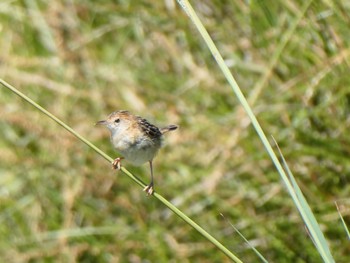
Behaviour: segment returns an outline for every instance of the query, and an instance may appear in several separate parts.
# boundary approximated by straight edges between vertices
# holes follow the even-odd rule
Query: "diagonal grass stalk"
[[[226,221],[239,235],[248,245],[255,253],[261,260],[262,262],[267,263],[268,263],[267,259],[257,250],[251,242],[246,238],[245,237],[231,222],[221,213],[220,214]]]
[[[344,228],[348,238],[350,241],[350,232],[344,219],[342,215],[338,205],[336,201],[334,202],[338,212],[338,214],[341,220],[343,227]]]
[[[227,80],[251,121],[258,135],[274,164],[285,184],[287,189],[295,204],[310,233],[316,247],[319,253],[325,262],[334,262],[333,258],[324,236],[320,228],[305,199],[300,197],[299,193],[300,189],[296,191],[294,182],[292,183],[289,179],[281,164],[273,150],[264,132],[252,110],[246,99],[235,80],[216,46],[191,5],[187,0],[178,0],[179,5],[181,6],[194,24],[204,40]],[[305,1],[304,5],[301,9],[299,16],[296,21],[300,20],[301,16],[303,16],[313,0]]]
[[[205,230],[180,210],[158,193],[154,192],[153,196],[161,202],[183,220],[213,244],[221,251],[229,257],[232,261],[240,263],[243,262],[222,244]],[[6,82],[0,78],[0,83],[5,87],[23,99],[53,120],[58,124],[71,133],[99,154],[108,161],[112,163],[113,159],[97,147],[75,131],[70,127],[62,121],[42,107],[17,89]],[[147,185],[123,167],[120,169],[129,177],[143,188]]]

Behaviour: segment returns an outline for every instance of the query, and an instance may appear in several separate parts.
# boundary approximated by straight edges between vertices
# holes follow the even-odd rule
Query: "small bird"
[[[112,163],[112,167],[115,169],[121,169],[121,160],[124,159],[135,165],[140,165],[146,162],[149,162],[151,174],[151,181],[149,185],[144,188],[144,190],[148,195],[152,195],[154,191],[153,171],[152,162],[158,151],[162,145],[162,140],[163,134],[177,129],[178,125],[169,125],[163,128],[159,128],[152,124],[142,117],[134,115],[128,111],[124,110],[120,110],[112,113],[108,116],[106,120],[97,121],[96,125],[105,125],[109,130],[111,134],[110,139],[114,147],[122,156],[115,159]]]

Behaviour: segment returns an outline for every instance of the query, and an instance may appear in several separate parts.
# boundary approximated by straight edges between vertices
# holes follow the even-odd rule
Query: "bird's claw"
[[[152,195],[154,191],[153,184],[150,184],[144,188],[143,191],[145,191],[148,196]]]
[[[120,170],[121,168],[121,161],[123,158],[121,157],[119,157],[115,159],[112,163],[112,169],[115,169]]]

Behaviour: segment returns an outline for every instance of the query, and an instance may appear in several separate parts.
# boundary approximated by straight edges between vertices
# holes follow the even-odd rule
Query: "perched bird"
[[[162,140],[163,134],[177,129],[178,125],[169,125],[163,128],[159,128],[152,124],[142,117],[131,114],[129,111],[121,110],[111,113],[106,120],[98,121],[95,125],[105,125],[109,130],[111,134],[110,139],[114,147],[122,156],[115,159],[112,164],[114,169],[121,169],[121,160],[124,159],[135,165],[140,165],[149,161],[151,174],[151,181],[149,185],[144,188],[144,190],[148,195],[152,195],[154,191],[153,171],[152,162],[155,156],[162,145]]]

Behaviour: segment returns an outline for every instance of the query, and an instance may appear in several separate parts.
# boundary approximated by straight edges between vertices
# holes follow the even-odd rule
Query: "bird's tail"
[[[164,134],[170,131],[174,131],[175,130],[180,126],[177,125],[169,125],[165,127],[160,129],[161,133]]]

